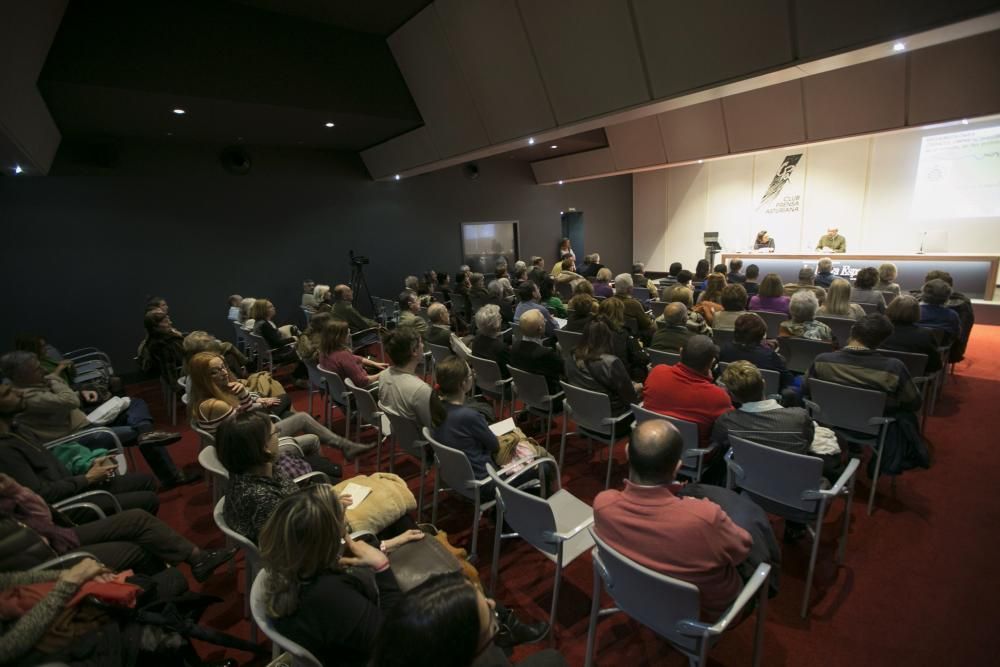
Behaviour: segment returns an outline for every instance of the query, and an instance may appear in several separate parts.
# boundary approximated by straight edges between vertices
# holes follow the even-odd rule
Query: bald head
[[[635,483],[648,485],[669,483],[673,480],[679,466],[683,445],[683,440],[678,430],[669,421],[661,419],[650,419],[634,428],[627,450],[630,467],[630,479]]]
[[[686,305],[681,302],[672,302],[665,307],[663,313],[664,320],[667,326],[684,326],[688,316],[688,311]]]
[[[334,287],[334,293],[336,298],[341,301],[350,301],[352,298],[352,292],[351,288],[347,285],[343,284],[339,284]]]
[[[519,328],[522,336],[534,338],[543,338],[545,329],[545,321],[541,312],[535,308],[524,312],[519,319]]]
[[[447,308],[443,303],[433,303],[428,308],[427,315],[429,322],[436,324],[448,324],[449,320]]]

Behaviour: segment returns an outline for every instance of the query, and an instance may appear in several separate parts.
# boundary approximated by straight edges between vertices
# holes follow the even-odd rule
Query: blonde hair
[[[266,299],[256,299],[253,305],[252,312],[253,319],[260,321],[267,320],[268,309],[272,307],[272,303]]]
[[[602,268],[597,272],[596,279],[597,281],[606,282],[610,282],[613,276],[612,272],[606,268]]]
[[[729,364],[723,372],[720,381],[739,402],[744,403],[763,400],[765,384],[758,368],[749,361],[739,360]]]
[[[842,278],[837,278],[832,281],[830,286],[827,290],[827,296],[825,302],[825,310],[827,314],[838,316],[846,316],[851,314],[850,305],[851,286],[849,282]]]
[[[896,266],[892,263],[882,263],[878,269],[878,275],[880,283],[891,283],[896,279],[898,271]]]
[[[247,297],[242,300],[240,304],[240,322],[245,322],[251,315],[256,299],[252,297]]]
[[[330,292],[330,286],[325,284],[319,284],[314,287],[313,294],[314,299],[317,304],[324,303],[326,295]]]
[[[211,377],[210,362],[215,359],[221,359],[225,368],[225,360],[219,353],[204,351],[196,353],[188,362],[188,367],[191,389],[191,400],[190,405],[197,409],[205,400],[214,399],[222,401],[233,407],[238,407],[240,402],[234,394],[219,387]]]
[[[282,500],[264,524],[259,534],[259,548],[262,561],[269,574],[268,585],[265,591],[267,612],[270,616],[278,618],[293,614],[298,608],[301,585],[326,572],[337,572],[344,549],[343,539],[348,539],[344,508],[329,484],[314,484]]]

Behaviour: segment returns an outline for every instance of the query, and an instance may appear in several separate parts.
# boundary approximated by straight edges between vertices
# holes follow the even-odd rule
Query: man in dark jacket
[[[545,319],[538,310],[529,310],[522,314],[519,323],[521,339],[512,346],[510,354],[510,365],[520,370],[545,376],[549,392],[554,394],[562,390],[558,382],[563,378],[564,363],[559,352],[543,344],[545,328]]]

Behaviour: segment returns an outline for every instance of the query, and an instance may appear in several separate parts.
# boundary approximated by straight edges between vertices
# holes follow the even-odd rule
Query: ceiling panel
[[[609,173],[615,171],[615,166],[610,148],[604,148],[571,155],[566,157],[570,178],[578,178]]]
[[[560,180],[570,178],[569,161],[570,156],[561,156],[559,157],[530,163],[532,169],[537,183],[541,184],[548,183],[555,183]]]
[[[901,127],[905,125],[906,58],[898,56],[849,67],[805,78],[803,82],[804,86],[807,132],[809,140],[821,140]]]
[[[608,146],[608,140],[603,127],[594,130],[561,137],[550,141],[541,141],[510,151],[506,154],[509,158],[530,162],[544,160],[559,156],[582,152]]]
[[[650,99],[627,0],[517,0],[558,124],[564,124],[642,103]]]
[[[654,98],[661,98],[780,66],[793,60],[788,0],[701,0],[695,3],[665,2],[661,0],[633,0],[636,21],[649,74]]]
[[[516,6],[513,2],[469,2],[465,0],[439,0],[434,4],[465,77],[492,143],[497,143],[554,127],[555,120]]]
[[[427,128],[421,127],[361,152],[361,157],[373,178],[380,178],[389,177],[399,172],[438,158],[434,151]]]
[[[909,125],[915,125],[942,120],[991,114],[1000,111],[1000,73],[997,66],[1000,62],[1000,30],[986,34],[917,51],[910,54]]]
[[[608,139],[616,168],[620,170],[666,163],[666,157],[658,123],[654,115],[634,121],[606,127]]]
[[[446,157],[477,149],[489,144],[489,139],[465,80],[457,65],[434,7],[430,5],[388,38],[389,45],[428,130],[432,141],[441,157]]]
[[[801,81],[791,81],[766,88],[723,98],[723,108],[730,150],[735,153],[804,142],[805,136]]]
[[[729,150],[721,100],[711,101],[659,114],[657,118],[668,161],[673,163],[727,154]]]

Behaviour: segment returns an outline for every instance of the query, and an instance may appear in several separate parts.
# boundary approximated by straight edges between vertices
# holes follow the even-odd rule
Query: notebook
[[[511,432],[515,429],[515,424],[513,418],[508,418],[490,425],[490,430],[498,437]]]
[[[356,509],[366,498],[371,493],[372,489],[368,487],[355,483],[351,482],[343,489],[342,494],[352,496],[352,504],[346,508],[349,510]]]

